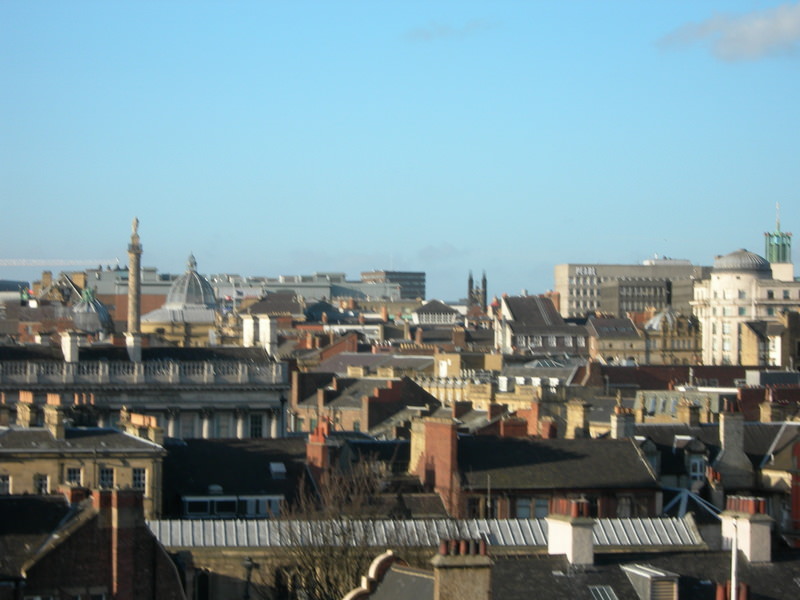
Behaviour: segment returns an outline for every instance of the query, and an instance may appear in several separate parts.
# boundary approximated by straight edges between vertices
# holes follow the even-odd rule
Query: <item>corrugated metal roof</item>
[[[338,538],[342,544],[365,544],[378,547],[395,546],[436,546],[441,539],[467,539],[486,538],[491,547],[545,547],[547,543],[547,524],[545,519],[475,519],[467,520],[433,519],[429,520],[319,521],[238,520],[156,520],[148,522],[149,527],[164,546],[172,548],[205,547],[281,547],[319,543],[321,539],[328,540]],[[596,547],[643,547],[696,546],[704,542],[684,520],[676,518],[642,518],[638,519],[599,519],[595,521],[593,539]]]

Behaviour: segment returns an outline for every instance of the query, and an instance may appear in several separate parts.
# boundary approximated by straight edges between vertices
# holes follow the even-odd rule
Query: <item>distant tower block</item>
[[[134,218],[132,225],[132,233],[130,243],[128,247],[129,264],[128,283],[128,312],[127,329],[128,333],[138,334],[141,333],[141,309],[140,305],[141,291],[141,263],[142,247],[138,233],[138,218]]]
[[[765,258],[770,262],[773,267],[773,277],[778,280],[789,281],[794,279],[791,251],[791,240],[792,234],[788,232],[782,232],[780,229],[780,205],[776,204],[776,228],[774,232],[765,232]]]

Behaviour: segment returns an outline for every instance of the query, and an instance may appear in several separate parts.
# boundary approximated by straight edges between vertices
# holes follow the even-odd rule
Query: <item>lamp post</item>
[[[243,596],[243,600],[250,600],[250,587],[252,572],[253,570],[258,568],[258,566],[249,555],[243,561],[242,565],[245,569],[246,574],[245,585]]]

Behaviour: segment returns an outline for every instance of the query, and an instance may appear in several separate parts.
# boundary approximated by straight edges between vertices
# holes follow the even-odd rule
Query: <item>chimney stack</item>
[[[61,397],[59,393],[48,393],[46,403],[44,407],[44,424],[56,440],[65,440],[65,429]]]
[[[462,600],[466,599],[491,600],[491,573],[492,561],[488,555],[486,541],[473,539],[441,540],[438,552],[431,561],[434,569],[434,600]]]
[[[565,435],[565,439],[573,439],[589,437],[589,431],[588,412],[590,405],[583,400],[575,398],[569,401],[566,406],[567,416],[567,423]]]
[[[744,451],[744,419],[742,413],[721,413],[720,417],[719,434],[721,446],[721,450],[712,466],[721,476],[721,482],[725,490],[738,490],[751,488],[754,483],[754,471],[752,463]]]
[[[771,561],[771,536],[770,532],[772,520],[765,512],[765,499],[760,497],[740,496],[728,496],[725,510],[720,514],[723,545],[723,549],[728,550],[732,549],[734,536],[738,546],[750,563],[762,563]]]
[[[635,417],[633,409],[620,406],[616,406],[610,418],[610,437],[615,440],[631,438],[635,436]]]
[[[551,501],[551,512],[546,518],[548,529],[548,555],[565,555],[571,565],[592,565],[594,557],[593,538],[594,519],[589,516],[587,499],[580,499],[557,498]]]
[[[77,363],[79,360],[79,337],[77,333],[73,331],[64,331],[61,335],[61,347],[63,356],[66,363]]]

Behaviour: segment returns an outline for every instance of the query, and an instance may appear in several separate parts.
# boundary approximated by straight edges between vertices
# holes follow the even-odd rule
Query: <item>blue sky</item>
[[[166,272],[182,272],[189,252],[195,253],[200,271],[269,276],[339,270],[356,279],[361,271],[377,268],[427,271],[429,296],[451,301],[464,296],[468,272],[487,272],[490,294],[546,291],[553,286],[553,265],[564,262],[630,263],[660,254],[710,265],[714,257],[742,247],[763,253],[763,232],[774,228],[776,202],[780,202],[782,229],[797,230],[800,163],[800,7],[798,3],[745,1],[609,2],[454,2],[368,1],[358,2],[38,2],[5,0],[0,5],[0,258],[120,259],[124,264],[132,217],[139,217],[145,264]],[[35,278],[43,268],[0,267],[0,279]]]

